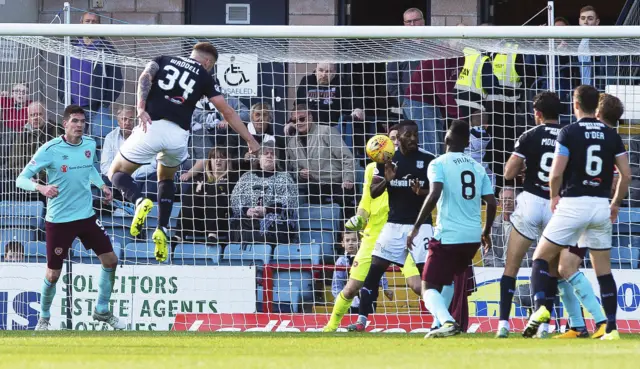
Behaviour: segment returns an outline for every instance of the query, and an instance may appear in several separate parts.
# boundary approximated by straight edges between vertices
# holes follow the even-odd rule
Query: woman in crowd
[[[178,233],[173,240],[180,243],[185,237],[196,239],[206,238],[208,243],[228,242],[230,210],[229,205],[229,198],[237,179],[236,173],[231,166],[226,150],[218,148],[214,148],[209,151],[208,156],[204,163],[204,173],[199,173],[194,176],[186,192],[182,196],[182,206],[181,213],[178,223]]]
[[[252,242],[278,244],[294,242],[297,229],[298,188],[293,179],[288,173],[277,171],[275,156],[275,145],[273,141],[263,142],[262,150],[259,159],[260,169],[253,170],[242,175],[232,193],[231,200],[234,221],[238,226],[239,231],[234,234],[233,240],[237,242],[250,243]]]
[[[272,125],[273,121],[273,115],[271,105],[267,103],[256,103],[251,107],[250,116],[251,120],[247,127],[249,131],[260,144],[268,141],[275,141]],[[241,170],[250,170],[259,168],[259,160],[257,156],[250,154],[245,142],[242,141],[240,149],[240,153],[239,157],[241,158],[240,164]]]

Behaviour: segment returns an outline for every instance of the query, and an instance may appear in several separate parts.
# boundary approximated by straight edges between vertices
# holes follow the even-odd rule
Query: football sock
[[[582,313],[580,302],[576,296],[573,288],[566,280],[562,279],[558,283],[558,288],[564,308],[568,315],[569,324],[571,328],[577,330],[581,330],[585,328],[585,322]]]
[[[363,286],[360,290],[360,294],[359,317],[366,317],[373,312],[373,303],[377,301],[379,290],[379,283],[387,268],[374,263],[371,265]]]
[[[126,173],[122,172],[115,172],[113,175],[111,180],[113,185],[121,192],[125,199],[135,204],[137,203],[137,201],[143,197],[141,192],[138,186],[130,175]]]
[[[168,226],[171,215],[172,208],[175,195],[175,190],[174,181],[170,179],[171,180],[163,180],[158,183],[158,197],[159,201],[158,208],[159,206],[158,221],[158,227],[166,228]]]
[[[503,275],[500,281],[500,321],[507,321],[509,320],[511,308],[516,286],[516,280],[514,277]]]
[[[341,291],[336,298],[335,302],[328,325],[338,327],[340,324],[343,317],[349,310],[354,299],[346,299]]]
[[[444,301],[446,307],[449,309],[452,301],[453,299],[454,292],[454,288],[453,284],[451,285],[443,286],[441,291],[440,293]],[[432,326],[432,328],[436,328],[441,326],[442,324],[434,315],[434,320]]]
[[[545,291],[546,300],[545,305],[548,310],[553,316],[555,299],[558,293],[558,277],[549,277],[547,288]]]
[[[50,282],[45,278],[43,282],[41,293],[41,300],[40,302],[41,306],[41,310],[40,317],[48,319],[50,318],[50,308],[56,293],[56,284]]]
[[[113,286],[115,279],[115,268],[106,268],[102,266],[98,284],[98,296],[96,308],[96,312],[103,314],[109,311],[109,302],[111,295]]]
[[[541,306],[546,304],[546,292],[550,276],[548,270],[549,269],[548,262],[542,259],[535,259],[532,264],[532,270],[531,285],[534,298],[534,304],[536,312]]]
[[[455,322],[454,318],[450,314],[446,305],[445,306],[445,301],[441,294],[435,289],[427,289],[423,294],[423,298],[425,305],[431,314],[436,318],[443,324],[447,322]]]
[[[574,289],[576,297],[592,316],[596,324],[601,324],[607,321],[605,316],[592,288],[591,284],[587,279],[582,272],[578,271],[568,279],[568,281]]]
[[[606,315],[607,323],[606,332],[608,333],[617,329],[616,317],[617,309],[617,288],[616,283],[612,274],[609,274],[597,277],[600,287],[602,305]]]

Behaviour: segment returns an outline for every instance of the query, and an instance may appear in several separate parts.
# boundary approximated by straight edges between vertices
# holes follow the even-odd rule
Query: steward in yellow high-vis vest
[[[456,93],[456,100],[459,110],[461,119],[466,119],[473,113],[477,111],[485,111],[487,97],[493,93],[493,88],[499,84],[493,73],[490,57],[472,48],[467,47],[463,49],[465,59],[463,67],[459,74],[455,87]]]

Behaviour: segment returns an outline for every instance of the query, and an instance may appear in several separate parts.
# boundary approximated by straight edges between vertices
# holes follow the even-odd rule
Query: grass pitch
[[[256,368],[320,368],[325,369],[370,368],[472,368],[476,369],[497,368],[581,368],[615,369],[640,367],[640,335],[624,335],[621,341],[607,342],[589,339],[571,340],[525,340],[514,334],[511,339],[499,340],[486,335],[464,335],[446,339],[424,340],[421,335],[386,334],[339,334],[235,333],[219,334],[166,332],[49,332],[0,331],[0,368],[66,368],[114,369],[137,368],[151,369],[176,368],[222,368],[233,369]]]

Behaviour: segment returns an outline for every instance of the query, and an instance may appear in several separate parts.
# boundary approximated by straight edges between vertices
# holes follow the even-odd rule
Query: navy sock
[[[500,321],[508,321],[510,316],[511,307],[512,303],[516,285],[516,278],[504,275],[503,275],[500,281]]]
[[[605,312],[607,320],[606,332],[608,333],[617,329],[616,317],[617,313],[617,288],[616,283],[612,274],[602,275],[597,277],[600,286],[601,302]]]
[[[366,317],[373,312],[373,303],[377,300],[379,292],[379,283],[386,270],[383,266],[373,263],[372,263],[362,288],[360,290],[360,295],[359,316],[363,316]]]
[[[167,180],[163,180],[158,183],[158,195],[159,203],[158,226],[166,228],[169,222],[171,215],[172,208],[175,195],[175,190],[174,181],[171,179]]]
[[[545,305],[548,311],[553,314],[554,305],[556,297],[558,293],[558,277],[549,277],[548,283],[547,287],[545,291],[546,300]]]
[[[135,204],[137,200],[143,197],[140,189],[133,179],[129,174],[122,172],[115,172],[112,177],[112,182],[114,186],[118,189],[127,200]]]
[[[534,298],[534,304],[536,312],[541,306],[546,305],[546,292],[549,281],[550,276],[548,271],[549,267],[548,262],[542,259],[535,259],[532,264],[532,270],[531,285]]]

